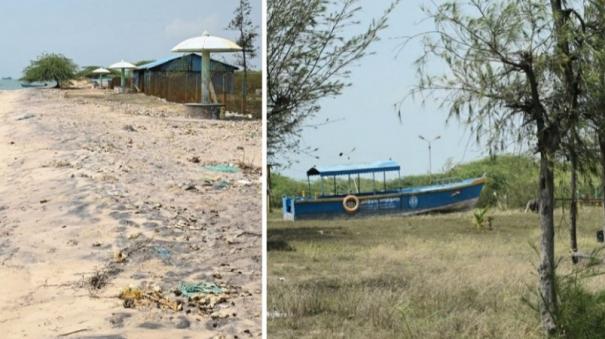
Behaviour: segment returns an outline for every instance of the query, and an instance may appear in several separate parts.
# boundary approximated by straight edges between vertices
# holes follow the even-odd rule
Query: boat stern
[[[282,210],[283,220],[294,221],[295,219],[295,202],[294,198],[286,197],[288,196],[283,196],[282,199]]]

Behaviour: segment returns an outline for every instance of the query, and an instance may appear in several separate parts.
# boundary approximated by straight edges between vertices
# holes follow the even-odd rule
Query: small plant
[[[473,220],[475,227],[479,230],[492,229],[492,224],[493,218],[494,217],[486,215],[489,209],[490,208],[486,207],[484,208],[476,209],[473,213]]]
[[[571,272],[566,274],[556,274],[557,311],[553,316],[557,325],[557,333],[553,336],[557,338],[602,338],[605,331],[605,290],[592,291],[585,287],[585,282],[590,279],[601,275],[605,273],[599,266],[601,262],[590,259],[584,266],[575,266]],[[539,315],[540,309],[540,304],[543,299],[539,292],[532,288],[527,295],[523,296],[522,301]],[[591,254],[591,258],[596,258],[601,250],[596,250]]]

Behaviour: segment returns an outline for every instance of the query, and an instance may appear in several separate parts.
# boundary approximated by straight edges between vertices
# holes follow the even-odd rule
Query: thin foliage
[[[268,124],[267,143],[269,162],[277,164],[277,154],[287,167],[289,161],[285,154],[298,154],[312,151],[300,148],[300,136],[305,125],[320,109],[320,99],[339,95],[345,87],[349,86],[350,65],[369,54],[368,49],[373,42],[379,40],[378,34],[387,27],[387,19],[398,0],[388,7],[383,15],[375,19],[358,34],[351,34],[352,29],[359,26],[364,13],[357,0],[332,1],[327,0],[274,0],[268,2],[267,28],[268,102]]]

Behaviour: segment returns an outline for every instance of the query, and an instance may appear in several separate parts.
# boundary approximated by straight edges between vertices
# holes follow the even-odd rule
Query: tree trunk
[[[59,79],[55,79],[56,84],[54,88],[59,89],[61,88],[60,84],[60,80]]]
[[[598,135],[598,139],[600,151],[601,176],[602,203],[603,213],[604,219],[602,228],[605,233],[605,130],[601,130]]]
[[[540,253],[539,278],[541,301],[541,314],[542,324],[546,332],[549,336],[555,333],[556,328],[555,317],[557,309],[556,299],[555,280],[554,243],[554,225],[553,206],[554,186],[553,163],[550,152],[545,151],[541,152],[539,183],[540,211],[540,226],[541,230]]]
[[[272,192],[271,172],[271,165],[269,164],[267,164],[267,178],[266,176],[267,184],[267,203],[269,210],[270,214],[273,210],[273,208],[271,200]]]
[[[244,48],[242,53],[243,59],[243,71],[242,94],[241,111],[242,114],[246,114],[247,94],[247,65],[245,48]]]
[[[572,261],[575,265],[578,261],[577,257],[574,254],[578,252],[577,243],[577,237],[576,233],[577,225],[577,156],[573,141],[572,146],[570,150],[571,166],[571,179],[570,188],[571,192],[570,213],[570,243],[572,254]]]

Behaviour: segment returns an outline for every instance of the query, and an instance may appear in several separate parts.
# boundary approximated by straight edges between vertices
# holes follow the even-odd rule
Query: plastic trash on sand
[[[193,297],[199,294],[218,294],[223,293],[224,290],[213,282],[207,282],[203,281],[198,283],[193,283],[181,282],[178,289],[183,295],[189,297]]]
[[[158,255],[162,260],[166,260],[170,259],[171,255],[170,250],[166,248],[161,246],[156,246],[158,247],[155,247],[156,252]]]
[[[225,180],[218,180],[213,184],[213,188],[219,190],[225,189],[230,187],[230,182]]]
[[[212,165],[206,165],[204,168],[211,171],[215,172],[228,173],[236,173],[240,170],[237,166],[229,164],[216,164]]]

